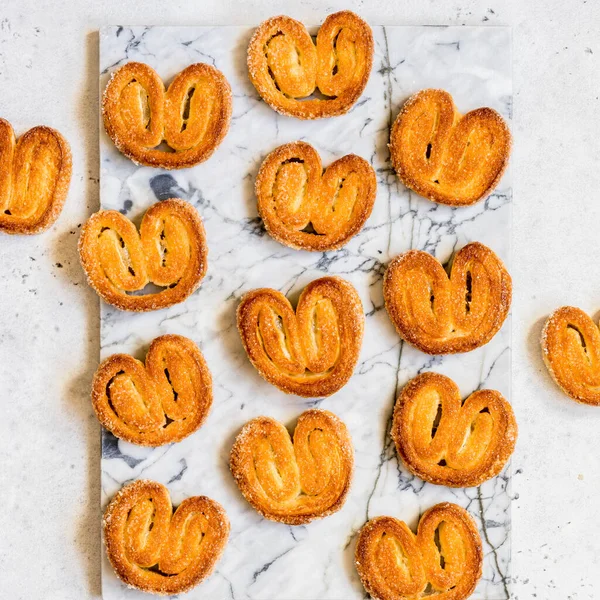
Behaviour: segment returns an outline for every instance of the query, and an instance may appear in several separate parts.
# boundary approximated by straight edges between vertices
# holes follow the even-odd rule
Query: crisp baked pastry
[[[481,539],[474,521],[467,511],[455,504],[446,502],[433,506],[422,515],[416,536],[404,522],[388,516],[377,517],[369,521],[360,532],[355,555],[357,571],[367,592],[376,600],[415,600],[423,598],[434,598],[442,600],[464,600],[472,594],[482,574],[483,553]]]
[[[600,332],[597,326],[588,315],[578,308],[567,306],[555,310],[547,320],[543,329],[541,342],[543,357],[549,372],[562,390],[573,399],[584,404],[600,406]]]
[[[57,219],[62,209],[68,193],[72,169],[72,159],[69,145],[65,138],[56,130],[43,126],[34,127],[16,140],[13,129],[9,122],[0,118],[0,231],[10,234],[36,234],[50,227]]]
[[[89,283],[106,302],[122,310],[139,311],[150,311],[164,308],[183,301],[197,289],[206,272],[208,251],[204,228],[199,214],[191,204],[179,199],[169,199],[152,205],[144,215],[139,234],[132,222],[116,210],[99,211],[90,217],[83,227],[79,243],[79,255]],[[148,283],[165,288],[161,291],[142,295],[133,295],[145,288]]]
[[[289,301],[278,291],[267,288],[254,290],[244,295],[237,310],[237,323],[242,341],[251,362],[265,380],[287,393],[307,397],[329,396],[343,387],[351,377],[359,355],[364,331],[364,315],[361,301],[356,291],[350,283],[338,277],[324,277],[309,283],[303,291],[295,312]]]
[[[450,487],[470,487],[477,486],[500,473],[514,449],[517,436],[517,426],[512,407],[499,392],[492,390],[477,390],[463,402],[457,385],[449,378],[441,374],[426,372],[416,377],[406,384],[395,404],[391,434],[399,455],[410,472],[427,482]]]
[[[376,195],[376,175],[371,165],[365,160],[355,155],[347,155],[331,164],[324,172],[319,155],[312,145],[299,141],[280,146],[268,155],[260,168],[255,185],[259,212],[270,235],[279,242],[292,248],[316,251],[332,250],[342,246],[361,229],[371,213]]]
[[[507,124],[497,112],[490,108],[480,108],[463,115],[458,112],[450,94],[442,90],[427,89],[417,93],[405,103],[392,128],[390,142],[391,159],[398,176],[405,185],[419,194],[433,201],[454,206],[471,205],[489,195],[497,185],[508,163],[511,147],[511,135]]]
[[[282,114],[303,119],[314,119],[337,116],[348,112],[362,94],[371,72],[374,46],[372,32],[368,24],[351,11],[341,11],[328,16],[318,31],[315,45],[309,33],[303,24],[287,16],[276,16],[265,21],[258,27],[249,44],[247,60],[250,79],[261,97],[275,110]],[[311,97],[318,88],[321,97]]]
[[[489,342],[501,327],[510,309],[512,290],[511,278],[501,261],[492,250],[478,242],[471,242],[454,255],[450,277],[436,259],[426,252],[414,250],[401,254],[391,261],[385,273],[383,286],[386,309],[400,336],[409,343],[428,354],[446,354],[468,352]]]
[[[202,354],[192,340],[178,335],[164,335],[152,340],[146,359],[146,364],[127,354],[115,354],[103,361],[95,374],[92,387],[92,403],[97,416],[102,425],[117,437],[131,443],[146,446],[158,446],[180,441],[194,432],[202,425],[208,415],[212,402],[212,378]]]
[[[202,63],[193,64],[177,74],[167,90],[158,74],[148,65],[136,62],[129,62],[113,73],[103,95],[102,108],[105,129],[118,149],[126,156],[135,162],[147,166],[174,169],[190,167],[208,159],[224,138],[229,128],[232,109],[232,98],[231,89],[224,75],[213,66]],[[164,142],[168,148],[163,150],[161,146]]]
[[[285,426],[270,417],[258,417],[247,423],[236,438],[230,457],[230,468],[236,482],[246,500],[265,518],[291,525],[299,525],[336,513],[343,505],[351,483],[354,462],[352,442],[345,424],[331,412],[318,409],[310,409],[300,415],[292,440]]]
[[[227,543],[230,527],[228,517],[219,503],[205,496],[190,497],[184,500],[174,512],[168,489],[159,483],[148,480],[138,480],[122,488],[114,497],[106,509],[103,520],[104,538],[108,557],[118,577],[126,584],[141,591],[159,595],[169,595],[187,592],[211,574],[222,554]]]

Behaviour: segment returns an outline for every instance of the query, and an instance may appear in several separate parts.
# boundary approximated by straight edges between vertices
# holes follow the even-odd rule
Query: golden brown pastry
[[[498,391],[488,389],[475,391],[463,403],[457,386],[449,377],[427,371],[406,384],[395,405],[391,433],[399,455],[410,472],[428,482],[449,487],[470,487],[477,486],[500,473],[514,449],[517,436],[517,426],[512,407]]]
[[[249,44],[247,60],[250,80],[264,101],[281,114],[304,119],[315,119],[340,115],[348,112],[362,94],[371,72],[374,46],[372,32],[367,23],[351,11],[342,11],[329,15],[320,28],[316,40],[316,47],[304,24],[286,16],[276,16],[265,21],[258,27]],[[318,89],[322,97],[309,98]]]
[[[230,457],[230,468],[236,482],[246,500],[265,518],[291,525],[299,525],[336,513],[343,505],[351,483],[354,463],[352,441],[345,425],[338,417],[328,411],[312,408],[301,414],[294,433],[293,442],[285,426],[270,417],[258,417],[247,423],[236,438]]]
[[[202,425],[208,415],[212,402],[212,378],[202,354],[192,340],[178,335],[163,335],[153,340],[144,363],[127,354],[115,354],[103,361],[95,373],[92,389],[92,403],[97,416],[102,425],[117,437],[131,443],[146,446],[158,446],[180,441],[194,432]]]
[[[391,160],[400,180],[408,187],[422,196],[439,203],[457,206],[471,205],[488,196],[499,182],[508,163],[511,149],[511,135],[505,120],[492,108],[480,108],[463,115],[458,112],[450,94],[442,90],[426,89],[415,94],[405,103],[392,128],[390,142]]]
[[[450,277],[439,262],[427,252],[414,250],[401,254],[391,261],[384,276],[384,298],[387,311],[400,336],[406,341],[427,354],[447,354],[468,352],[489,342],[501,327],[510,309],[512,290],[511,278],[500,259],[489,248],[478,242],[471,242],[454,255]]]
[[[174,169],[190,167],[208,159],[224,138],[229,128],[232,109],[232,96],[230,86],[221,72],[211,65],[200,63],[193,64],[177,74],[167,90],[158,74],[149,66],[143,63],[129,62],[113,73],[103,95],[102,108],[105,129],[117,148],[132,161],[147,166]],[[169,147],[164,150],[158,147],[164,142]]]
[[[259,212],[270,235],[279,242],[292,248],[316,251],[325,251],[339,248],[360,231],[371,213],[376,195],[376,175],[370,164],[365,160],[355,155],[347,155],[331,164],[324,172],[319,155],[311,145],[299,141],[281,146],[269,154],[260,168],[255,185]]]
[[[573,399],[584,404],[600,406],[600,333],[598,327],[587,314],[578,308],[567,306],[558,309],[551,314],[544,326],[541,342],[544,361],[551,375],[562,390]]]
[[[72,169],[72,159],[69,145],[65,138],[56,130],[43,126],[33,127],[16,141],[13,129],[9,122],[0,118],[0,231],[10,234],[36,234],[50,227],[56,220],[61,212],[68,193]]]
[[[441,600],[464,600],[472,594],[482,574],[483,553],[481,540],[474,521],[467,511],[455,504],[445,502],[433,506],[421,516],[416,537],[405,523],[392,517],[383,516],[372,519],[363,527],[359,535],[355,556],[357,570],[364,587],[374,600],[413,600],[434,598]]]
[[[165,486],[151,480],[138,480],[122,488],[114,497],[106,509],[103,522],[105,543],[108,557],[118,577],[126,584],[141,591],[159,595],[169,595],[187,592],[211,574],[222,554],[227,543],[230,527],[228,517],[219,503],[205,496],[190,497],[184,500],[174,512],[168,490]]]
[[[267,288],[254,290],[244,295],[237,311],[237,323],[242,341],[251,362],[265,380],[287,393],[307,397],[329,396],[345,385],[353,373],[361,348],[364,325],[364,315],[361,300],[352,285],[339,277],[324,277],[309,283],[303,291],[295,312],[289,301],[278,291]]]
[[[200,216],[192,205],[180,199],[169,199],[157,203],[148,209],[143,218],[139,234],[132,222],[116,210],[100,211],[91,216],[82,229],[79,245],[79,255],[89,283],[106,302],[122,310],[137,311],[150,311],[163,308],[182,302],[197,289],[206,272],[208,251],[204,229]],[[166,289],[143,295],[131,294],[143,290],[149,282]]]

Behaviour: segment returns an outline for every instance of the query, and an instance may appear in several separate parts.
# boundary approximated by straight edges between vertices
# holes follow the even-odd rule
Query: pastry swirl
[[[458,112],[450,94],[442,90],[426,89],[415,94],[405,103],[392,128],[390,142],[391,160],[400,180],[409,188],[422,196],[436,202],[456,206],[471,205],[488,196],[498,184],[507,166],[511,149],[511,135],[507,124],[497,112],[490,108],[479,108],[463,115]]]
[[[362,94],[367,83],[372,67],[374,45],[372,31],[366,22],[350,11],[341,11],[328,16],[318,31],[316,46],[307,30],[303,24],[287,16],[275,16],[261,23],[249,43],[247,61],[250,79],[259,94],[273,109],[282,114],[303,119],[314,119],[337,116],[348,112]],[[308,98],[318,89],[323,98]]]
[[[586,313],[577,307],[564,306],[553,312],[547,320],[543,329],[541,342],[544,361],[551,375],[560,388],[569,396],[578,402],[589,405],[600,406],[600,332],[598,327]]]
[[[243,345],[251,362],[263,378],[286,393],[307,397],[329,396],[345,385],[353,373],[361,348],[364,326],[364,316],[361,300],[352,285],[339,277],[324,277],[309,283],[302,292],[295,312],[289,301],[278,291],[266,288],[251,291],[243,297],[237,311],[237,323]]]
[[[360,532],[356,549],[355,560],[358,573],[365,589],[375,600],[415,600],[423,598],[434,598],[442,600],[464,600],[473,593],[482,573],[483,553],[481,540],[474,521],[467,511],[455,504],[445,502],[433,506],[422,515],[416,536],[403,521],[387,516],[377,517],[369,521]]]
[[[370,164],[365,160],[355,155],[346,155],[333,163],[323,172],[320,156],[310,144],[299,141],[280,146],[268,155],[260,168],[255,185],[259,212],[270,235],[279,242],[292,248],[316,251],[325,251],[339,248],[360,231],[371,213],[376,195],[376,175]]]
[[[99,211],[90,217],[83,227],[79,242],[79,255],[89,283],[106,302],[122,310],[137,311],[150,311],[164,308],[183,301],[197,289],[206,272],[208,251],[204,228],[198,212],[187,202],[177,199],[168,199],[153,205],[145,213],[138,233],[134,224],[119,212],[114,210]],[[144,295],[130,295],[143,289],[149,283],[166,288],[161,291]]]
[[[511,279],[503,264],[492,250],[477,241],[464,246],[454,257],[449,278],[443,266],[432,256],[426,252],[414,250],[399,255],[390,263],[384,277],[384,296],[386,309],[400,336],[406,341],[427,354],[447,354],[468,352],[489,342],[501,327],[510,309],[512,290]]]
[[[212,381],[210,372],[199,349],[190,339],[177,335],[163,335],[152,341],[144,364],[128,354],[115,354],[103,361],[95,374],[92,387],[92,402],[96,415],[103,426],[117,437],[133,444],[153,447],[180,441],[194,432],[202,425],[208,415],[212,402]]]
[[[43,126],[34,127],[16,140],[13,129],[9,122],[0,118],[0,231],[10,234],[36,234],[50,227],[56,220],[61,212],[68,193],[72,169],[72,159],[69,145],[65,138],[56,130]]]
[[[450,487],[470,487],[477,486],[500,473],[514,449],[517,435],[517,425],[511,405],[495,390],[477,390],[462,403],[459,389],[451,379],[441,374],[426,372],[411,380],[403,389],[395,405],[391,434],[399,455],[410,472],[427,482]]]
[[[270,417],[258,417],[247,423],[236,438],[230,457],[230,468],[236,482],[246,500],[265,518],[291,525],[299,525],[336,513],[343,505],[351,483],[354,462],[352,442],[345,424],[336,416],[328,411],[317,409],[310,409],[301,414],[294,432],[293,442],[285,426]]]
[[[224,138],[229,128],[232,109],[231,89],[224,75],[213,66],[202,63],[193,64],[177,74],[167,90],[158,74],[149,66],[143,63],[129,62],[113,73],[103,95],[102,110],[105,129],[117,148],[126,156],[136,163],[148,166],[175,169],[190,167],[208,159]],[[168,152],[158,147],[164,142],[168,147]]]
[[[105,511],[103,523],[105,543],[108,557],[118,577],[126,584],[141,591],[159,595],[169,595],[187,592],[211,574],[222,554],[227,543],[230,527],[228,517],[219,503],[205,496],[196,496],[185,499],[174,512],[168,489],[164,486],[151,480],[138,480],[122,488],[114,497]]]

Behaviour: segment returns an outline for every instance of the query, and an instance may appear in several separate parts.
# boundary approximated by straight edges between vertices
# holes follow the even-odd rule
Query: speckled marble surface
[[[520,439],[514,456],[512,493],[513,547],[512,591],[515,599],[583,600],[599,597],[591,576],[600,566],[600,528],[596,516],[600,485],[600,462],[595,452],[600,411],[571,403],[555,387],[542,364],[538,342],[543,320],[553,308],[571,303],[598,317],[600,268],[595,250],[600,209],[597,199],[597,162],[600,151],[600,122],[597,118],[600,84],[599,3],[587,0],[567,4],[554,0],[460,1],[408,0],[401,4],[384,1],[289,2],[258,0],[249,4],[224,0],[128,3],[120,1],[7,0],[0,11],[0,56],[1,112],[20,133],[40,122],[56,127],[68,137],[74,152],[74,176],[65,210],[53,229],[35,238],[2,238],[3,257],[0,302],[0,381],[3,392],[3,418],[0,422],[0,559],[0,596],[14,599],[75,600],[100,597],[100,430],[88,404],[89,383],[99,358],[99,301],[86,285],[75,255],[79,226],[99,206],[98,103],[98,28],[104,24],[125,23],[189,25],[254,24],[272,14],[286,12],[308,22],[319,22],[327,12],[350,6],[371,22],[389,25],[450,24],[513,26],[514,104],[513,132],[515,136],[512,275],[515,287],[513,310],[513,401],[520,427]]]
[[[107,27],[100,34],[100,78],[102,90],[111,73],[131,59],[149,63],[167,80],[190,63],[201,59],[220,68],[232,86],[234,105],[231,130],[212,158],[197,167],[175,172],[139,167],[121,155],[104,132],[101,136],[100,194],[102,207],[121,211],[136,222],[147,208],[158,200],[177,195],[193,204],[204,218],[209,248],[209,271],[198,292],[185,302],[166,310],[137,315],[102,306],[101,357],[117,352],[136,354],[159,334],[174,333],[190,336],[202,349],[213,375],[215,400],[208,420],[202,429],[179,444],[148,450],[103,435],[102,488],[104,504],[128,480],[145,476],[168,485],[176,504],[189,495],[208,494],[225,506],[231,521],[230,541],[212,577],[190,593],[189,598],[277,600],[348,600],[365,596],[353,563],[357,531],[370,519],[383,514],[401,518],[415,528],[420,514],[438,502],[451,500],[468,509],[477,521],[485,553],[483,576],[472,599],[498,600],[510,597],[511,468],[477,488],[455,490],[423,483],[399,464],[389,431],[395,395],[410,378],[423,371],[441,372],[455,379],[465,397],[477,388],[497,389],[510,399],[510,319],[488,345],[470,353],[443,357],[431,357],[401,342],[383,306],[382,280],[385,267],[396,254],[414,248],[429,251],[445,264],[467,242],[478,240],[492,248],[510,267],[511,170],[486,201],[469,208],[447,208],[418,197],[399,183],[389,164],[389,128],[401,105],[414,92],[429,87],[450,90],[461,111],[491,105],[509,119],[512,111],[511,45],[509,28],[459,27],[373,27],[375,53],[372,74],[363,95],[348,115],[310,123],[278,115],[260,99],[247,78],[246,48],[253,29],[244,27],[165,28],[161,27]],[[352,282],[361,297],[366,317],[364,341],[354,376],[344,388],[329,398],[308,400],[286,395],[262,380],[248,362],[235,326],[235,310],[241,296],[251,289],[271,286],[295,297],[308,282],[328,274],[337,274]],[[292,528],[263,520],[243,499],[232,482],[227,463],[232,440],[244,423],[256,416],[269,415],[289,425],[310,405],[333,411],[348,425],[355,451],[355,472],[347,503],[338,514],[306,526]],[[374,210],[362,231],[339,251],[323,253],[299,252],[280,245],[267,235],[258,216],[252,185],[263,157],[279,145],[300,138],[319,150],[325,165],[350,152],[366,157],[377,172],[378,188]],[[143,598],[120,584],[107,560],[103,561],[103,600]]]

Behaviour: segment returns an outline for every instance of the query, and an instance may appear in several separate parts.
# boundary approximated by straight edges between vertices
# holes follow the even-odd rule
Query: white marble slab
[[[510,266],[511,177],[509,172],[489,200],[470,208],[450,209],[421,199],[399,184],[389,164],[387,147],[389,128],[403,101],[416,90],[436,86],[450,91],[462,111],[487,104],[510,118],[512,102],[510,30],[503,28],[411,27],[374,27],[375,57],[372,75],[362,98],[348,115],[324,121],[306,122],[279,116],[260,100],[246,76],[245,51],[252,29],[243,27],[132,28],[110,27],[101,30],[100,86],[103,90],[111,71],[130,59],[149,63],[167,80],[189,63],[203,61],[216,65],[227,77],[235,94],[231,132],[209,161],[190,170],[169,173],[137,166],[119,154],[105,134],[101,132],[101,206],[122,210],[137,223],[147,207],[158,200],[179,195],[199,209],[207,229],[210,267],[200,290],[183,304],[150,314],[130,314],[102,306],[102,358],[116,352],[130,352],[142,359],[151,339],[166,332],[187,335],[200,345],[213,375],[215,396],[212,412],[202,429],[181,443],[158,449],[143,449],[118,441],[104,431],[102,471],[103,505],[125,481],[145,476],[169,485],[175,505],[189,495],[207,494],[224,505],[233,524],[229,544],[213,576],[185,598],[276,600],[343,600],[366,597],[352,563],[357,530],[370,518],[387,513],[416,526],[419,514],[437,501],[449,500],[465,506],[478,521],[485,549],[484,575],[473,598],[493,600],[509,597],[510,559],[510,470],[477,489],[452,490],[426,484],[411,475],[399,464],[388,432],[394,400],[401,386],[420,371],[433,370],[453,377],[465,395],[480,387],[492,387],[510,398],[510,323],[485,347],[465,355],[431,358],[400,342],[383,307],[381,283],[386,263],[395,255],[412,247],[427,250],[445,263],[455,249],[472,240],[483,241]],[[367,316],[364,342],[357,371],[346,387],[329,399],[313,401],[286,396],[262,380],[248,362],[235,327],[234,314],[240,295],[256,287],[268,286],[296,296],[306,283],[326,273],[340,274],[352,282],[361,296]],[[291,425],[302,411],[315,404],[333,411],[347,423],[355,444],[356,474],[345,508],[332,517],[306,526],[293,528],[263,520],[241,497],[228,471],[228,454],[236,434],[246,421],[264,413]],[[323,254],[298,252],[279,245],[266,234],[257,215],[252,183],[262,159],[277,145],[304,138],[318,149],[325,165],[351,151],[371,161],[378,173],[378,196],[373,213],[364,230],[339,251]],[[138,599],[146,596],[122,586],[103,557],[103,592],[105,600]]]

